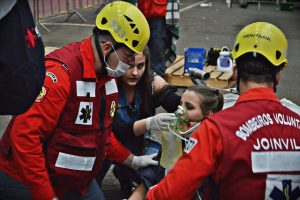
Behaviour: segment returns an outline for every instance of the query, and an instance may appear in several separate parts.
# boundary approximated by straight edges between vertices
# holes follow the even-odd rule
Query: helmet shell
[[[247,53],[258,53],[264,56],[268,60],[275,66],[280,66],[283,62],[287,66],[288,61],[287,56],[288,43],[286,38],[283,32],[279,28],[272,24],[265,22],[257,22],[250,24],[243,28],[238,34],[235,41],[234,47],[231,53],[233,58],[237,59],[241,56]]]
[[[115,1],[106,5],[98,14],[96,18],[96,26],[100,29],[109,31],[111,35],[112,35],[116,42],[123,43],[132,50],[137,53],[142,53],[145,47],[148,42],[150,35],[150,29],[147,21],[145,17],[139,9],[135,6],[129,3],[122,1]]]

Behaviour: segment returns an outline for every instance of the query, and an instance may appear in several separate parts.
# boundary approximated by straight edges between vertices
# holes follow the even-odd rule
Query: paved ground
[[[215,47],[221,47],[225,45],[231,47],[234,41],[234,37],[243,26],[251,22],[260,21],[272,22],[282,29],[286,34],[289,41],[289,49],[288,53],[289,59],[289,66],[286,70],[283,76],[283,81],[281,85],[278,89],[278,94],[280,98],[286,97],[300,106],[300,67],[298,63],[300,56],[300,25],[299,27],[300,15],[299,8],[295,8],[293,12],[287,12],[279,11],[274,4],[262,4],[259,11],[257,4],[251,4],[245,9],[241,9],[235,0],[232,8],[227,8],[225,1],[219,0],[212,1],[212,7],[201,7],[198,5],[202,2],[195,0],[181,0],[181,12],[180,31],[181,37],[178,43],[178,53],[183,55],[184,48],[193,47],[202,47],[206,48]],[[69,21],[69,23],[82,24],[78,26],[63,25],[50,25],[49,23],[63,23],[67,16],[61,16],[45,21],[51,32],[47,32],[40,27],[40,31],[43,36],[43,40],[46,46],[58,47],[73,41],[78,41],[90,35],[93,27],[82,23],[79,17],[74,14]],[[116,181],[110,172],[104,181],[103,190],[108,200],[113,200],[120,199],[119,192],[119,187]],[[97,9],[93,8],[80,12],[88,20],[87,24],[93,24],[95,19]],[[0,116],[0,137],[8,121],[8,116]]]

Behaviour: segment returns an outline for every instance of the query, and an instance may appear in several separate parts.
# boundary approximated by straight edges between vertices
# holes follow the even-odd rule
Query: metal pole
[[[44,0],[42,0],[42,5],[43,15],[45,18],[45,13]]]
[[[33,14],[35,21],[37,19],[36,16],[36,2],[35,1],[37,0],[33,0]]]
[[[48,32],[50,32],[50,30],[44,25],[40,23],[39,18],[39,2],[38,4],[39,0],[36,0],[37,3],[36,8],[37,6],[37,11],[36,20],[37,24],[38,24]]]
[[[53,4],[52,0],[50,0],[50,5],[51,15],[53,15],[53,7],[52,2]]]
[[[71,17],[72,15],[76,14],[82,21],[87,22],[87,20],[77,11],[76,11],[75,7],[76,3],[75,0],[73,0],[73,7],[72,11],[68,11],[68,15],[69,14],[65,21],[67,22]],[[69,7],[69,4],[68,0],[67,1],[67,7]]]
[[[60,2],[60,0],[58,0],[58,13],[62,12],[61,11]]]

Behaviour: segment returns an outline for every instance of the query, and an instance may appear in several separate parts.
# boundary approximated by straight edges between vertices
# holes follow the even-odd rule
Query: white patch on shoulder
[[[184,152],[188,153],[194,148],[198,141],[197,140],[197,139],[190,137],[188,141],[188,142],[185,143],[185,147]]]
[[[106,96],[107,95],[111,95],[109,94],[117,93],[118,91],[117,85],[115,79],[111,79],[111,80],[105,83]]]

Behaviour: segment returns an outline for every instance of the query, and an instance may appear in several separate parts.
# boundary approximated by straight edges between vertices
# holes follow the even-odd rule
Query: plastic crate
[[[185,52],[184,72],[185,73],[189,73],[189,68],[194,68],[201,69],[201,71],[204,67],[206,62],[206,49],[204,48],[188,48]]]

